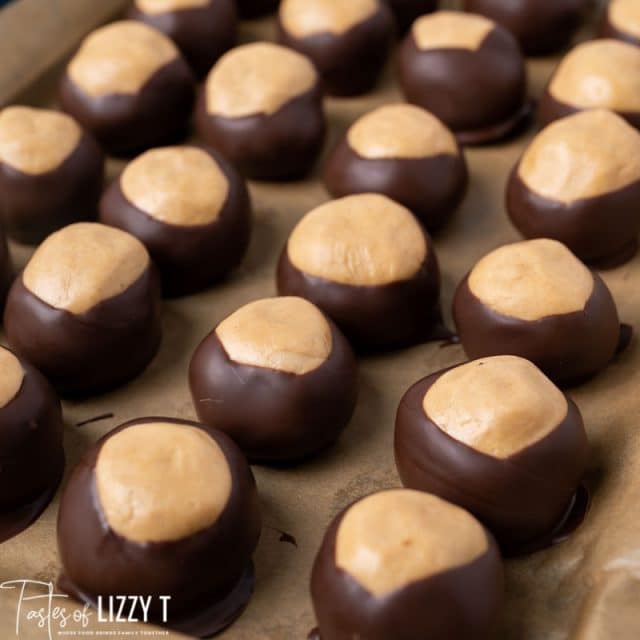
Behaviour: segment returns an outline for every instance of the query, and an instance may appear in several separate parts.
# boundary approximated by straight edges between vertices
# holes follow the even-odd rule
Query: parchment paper
[[[599,377],[571,392],[583,413],[593,450],[588,479],[594,498],[586,521],[568,541],[552,549],[507,562],[507,602],[498,639],[509,640],[633,640],[640,638],[640,445],[638,422],[640,414],[640,353],[635,339],[626,352]],[[312,560],[328,522],[347,503],[372,491],[398,485],[391,447],[396,406],[405,390],[420,377],[464,359],[462,348],[431,343],[389,355],[362,359],[360,398],[354,418],[336,447],[320,458],[291,469],[254,468],[262,500],[265,526],[256,556],[257,590],[244,615],[222,636],[226,639],[300,640],[315,625],[307,587]],[[123,389],[83,402],[65,402],[66,444],[69,470],[92,441],[127,419],[155,414],[194,419],[186,378],[187,364],[196,345],[222,318],[246,302],[275,293],[274,274],[276,260],[290,230],[306,211],[329,198],[316,176],[304,182],[283,185],[251,184],[256,223],[250,250],[242,266],[229,281],[212,291],[164,304],[164,337],[160,353],[145,373]],[[506,218],[502,199],[507,176],[533,132],[514,141],[491,147],[466,150],[472,178],[468,196],[452,223],[434,239],[443,274],[443,305],[450,324],[450,301],[456,285],[468,269],[489,250],[519,237]],[[30,529],[0,547],[0,581],[19,579],[55,580],[59,570],[55,540],[56,500]],[[400,99],[390,65],[380,89],[366,98],[326,101],[331,123],[331,145],[355,117],[382,103]],[[615,297],[622,320],[640,327],[640,256],[628,264],[603,274]],[[15,592],[0,592],[0,638],[15,637]],[[35,104],[51,104],[57,71],[50,74],[19,97]],[[530,62],[531,94],[538,96],[557,59]],[[269,20],[243,26],[244,39],[273,38],[273,23]],[[16,96],[0,60],[0,104]],[[44,630],[25,624],[19,638],[44,638]],[[23,264],[30,251],[14,245],[11,250],[18,264]],[[18,47],[21,37],[1,31],[8,21],[0,22],[0,43],[6,36]],[[104,413],[114,416],[79,428],[76,424]],[[123,165],[113,162],[108,169],[112,178]],[[94,622],[90,629],[108,629]]]

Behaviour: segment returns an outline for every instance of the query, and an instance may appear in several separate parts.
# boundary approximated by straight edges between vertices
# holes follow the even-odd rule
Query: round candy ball
[[[486,16],[508,29],[518,40],[525,54],[532,55],[544,55],[552,53],[568,45],[583,21],[588,9],[588,0],[555,0],[551,2],[546,0],[465,0],[464,6],[467,11]]]
[[[60,85],[60,100],[62,108],[75,118],[84,128],[94,135],[105,149],[111,153],[128,155],[156,145],[172,141],[184,133],[192,110],[195,91],[194,77],[188,65],[173,42],[161,32],[139,21],[119,21],[97,29],[84,39],[79,49],[69,63]]]
[[[304,56],[286,47],[264,42],[240,46],[225,54],[209,73],[199,100],[196,114],[198,130],[206,144],[218,150],[247,176],[254,179],[279,180],[300,178],[308,173],[317,159],[324,141],[326,126],[318,75],[312,63]]]
[[[416,19],[425,14],[435,11],[439,4],[438,0],[385,0],[391,9],[395,17],[399,31],[402,35],[407,31]]]
[[[189,377],[193,402],[200,420],[225,432],[240,446],[250,460],[269,462],[298,460],[323,450],[335,441],[351,418],[357,397],[357,366],[351,347],[336,326],[315,306],[302,298],[283,297],[258,300],[242,307],[223,320],[198,346],[191,361]]]
[[[240,16],[245,19],[251,19],[258,18],[276,11],[281,0],[236,0],[237,6]]]
[[[144,418],[125,423],[109,433],[88,450],[72,474],[61,498],[57,530],[58,547],[63,570],[60,586],[82,602],[95,606],[97,598],[132,593],[150,599],[149,619],[192,635],[207,637],[225,628],[242,612],[253,590],[253,571],[251,557],[260,535],[261,521],[256,485],[248,464],[236,446],[223,434],[198,423],[164,418]],[[162,597],[170,596],[165,608]]]
[[[528,238],[546,237],[560,240],[581,260],[599,267],[616,266],[631,259],[637,250],[640,219],[636,212],[640,209],[640,134],[619,116],[609,111],[597,109],[581,112],[554,122],[540,133],[527,149],[510,177],[507,190],[507,208],[514,225]]]
[[[303,217],[291,234],[280,258],[277,276],[279,294],[306,297],[334,320],[350,340],[362,349],[378,349],[404,346],[436,338],[441,325],[439,267],[429,236],[410,211],[386,197],[378,194],[360,194],[332,201],[318,207]]]
[[[640,128],[640,87],[635,79],[640,75],[640,48],[627,43],[611,39],[588,41],[577,46],[568,53],[557,67],[544,92],[538,107],[538,118],[542,127],[555,120],[583,110],[602,108],[616,112],[636,128]]]
[[[234,0],[134,0],[126,15],[129,19],[142,21],[159,30],[174,41],[197,76],[202,78],[223,53],[234,46],[237,41],[237,13]]]
[[[640,5],[634,0],[610,0],[605,14],[601,32],[605,38],[613,38],[628,42],[636,45],[640,45]]]
[[[119,385],[138,375],[148,364],[158,349],[161,334],[159,281],[146,249],[135,237],[118,229],[95,223],[76,223],[52,234],[39,247],[10,289],[4,315],[4,325],[10,346],[40,370],[59,391],[68,394],[86,394],[99,392]]]
[[[53,495],[62,477],[64,466],[63,431],[64,427],[59,399],[45,378],[32,366],[7,349],[0,346],[0,517],[0,542],[18,533],[32,522],[44,509]]]
[[[380,107],[358,119],[348,130],[327,159],[324,170],[325,183],[334,198],[359,193],[376,192],[387,196],[411,210],[430,231],[438,229],[446,223],[465,195],[468,182],[468,174],[464,155],[452,132],[432,114],[416,106],[405,104],[393,104]]]
[[[311,594],[320,637],[324,640],[345,640],[349,638],[376,640],[401,638],[405,640],[489,640],[495,630],[503,599],[503,570],[501,558],[493,538],[473,516],[464,510],[433,495],[405,489],[394,489],[372,494],[350,505],[335,518],[327,530],[313,566],[311,581]]]
[[[368,92],[375,86],[390,52],[394,34],[393,17],[387,5],[381,0],[303,0],[283,0],[279,9],[278,32],[280,42],[309,57],[318,69],[324,89],[329,93],[340,96],[353,96]]]
[[[83,131],[71,117],[59,112],[22,106],[12,106],[0,111],[0,214],[5,230],[16,241],[29,244],[37,244],[54,231],[71,223],[96,218],[98,201],[102,190],[104,171],[104,155],[91,135]]]
[[[534,364],[520,357],[506,355],[480,359],[435,373],[419,381],[403,396],[397,412],[395,432],[395,455],[397,467],[404,486],[434,493],[468,510],[481,520],[507,549],[529,544],[550,534],[563,521],[570,509],[578,486],[585,472],[588,458],[588,443],[579,409]]]
[[[453,314],[461,342],[468,356],[473,359],[502,354],[518,355],[531,361],[556,383],[571,384],[582,381],[606,367],[615,354],[620,338],[620,325],[615,303],[607,286],[597,273],[591,271],[562,244],[552,239],[536,239],[503,246],[488,254],[475,265],[456,290],[453,305]]]
[[[134,159],[105,193],[100,204],[100,219],[102,223],[117,227],[134,235],[145,245],[160,272],[164,293],[169,296],[184,295],[205,289],[226,275],[239,264],[248,247],[251,225],[251,208],[248,192],[242,178],[218,153],[191,146],[155,148]]]
[[[487,18],[460,12],[440,11],[417,19],[402,43],[399,54],[400,84],[409,102],[429,110],[449,127],[463,144],[475,144],[491,142],[510,134],[521,124],[530,111],[530,104],[527,97],[527,80],[525,62],[517,42],[507,30]]]

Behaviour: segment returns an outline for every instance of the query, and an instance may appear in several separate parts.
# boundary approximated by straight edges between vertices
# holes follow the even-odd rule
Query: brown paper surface
[[[570,392],[582,410],[593,450],[588,477],[594,496],[587,520],[569,540],[553,548],[506,563],[506,603],[499,638],[505,640],[627,640],[640,638],[640,393],[640,351],[637,340],[598,378]],[[461,347],[431,343],[384,356],[362,359],[360,396],[355,416],[338,444],[323,456],[291,469],[254,468],[263,504],[264,530],[255,558],[257,589],[244,615],[223,635],[224,639],[302,639],[315,624],[307,588],[311,564],[328,522],[344,505],[372,491],[399,485],[391,451],[395,410],[404,391],[422,376],[465,359]],[[307,181],[285,185],[251,184],[256,222],[251,247],[243,265],[228,282],[211,291],[164,304],[164,337],[160,353],[145,373],[123,389],[83,402],[65,402],[66,444],[69,470],[89,444],[118,424],[132,418],[153,415],[194,418],[185,372],[195,346],[221,319],[247,301],[275,294],[275,263],[290,230],[305,212],[329,198],[317,175]],[[493,248],[519,238],[506,217],[503,202],[506,177],[531,136],[531,132],[509,143],[466,151],[471,173],[470,192],[452,222],[434,239],[443,274],[443,305],[448,322],[453,289],[473,263]],[[55,540],[56,500],[31,528],[0,547],[0,580],[54,580],[59,571]],[[390,66],[380,87],[370,97],[326,101],[332,129],[329,148],[355,117],[380,104],[401,99]],[[640,255],[633,262],[603,274],[616,299],[622,320],[640,326]],[[0,638],[15,637],[16,591],[0,591]],[[19,96],[20,100],[43,105],[52,103],[57,70]],[[551,59],[529,62],[532,96],[538,96],[556,61]],[[243,26],[243,39],[273,38],[273,21],[267,20]],[[0,104],[16,99],[16,83],[0,62]],[[47,637],[47,630],[25,620],[19,637],[34,640]],[[23,265],[30,251],[13,244],[12,253],[18,265]],[[96,623],[95,614],[87,629],[126,628]],[[105,414],[113,416],[84,426],[77,423]],[[108,169],[111,179],[123,166],[114,161]],[[77,40],[77,27],[69,24],[70,38]],[[8,22],[0,13],[0,34]],[[46,2],[48,8],[72,2]]]

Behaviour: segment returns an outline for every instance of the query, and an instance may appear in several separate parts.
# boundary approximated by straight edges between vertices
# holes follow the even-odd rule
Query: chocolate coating
[[[573,106],[557,100],[552,96],[546,87],[538,104],[536,116],[540,127],[544,127],[556,120],[570,116],[582,110],[578,107]],[[628,122],[637,128],[640,128],[640,117],[632,113],[625,113],[619,112]]]
[[[327,158],[324,168],[324,180],[331,195],[336,198],[358,193],[381,193],[410,209],[430,231],[435,231],[444,225],[464,198],[468,184],[468,173],[465,158],[459,146],[456,155],[442,153],[421,157],[370,158],[361,156],[349,143],[348,136],[344,135]]]
[[[609,2],[602,20],[601,30],[600,35],[605,38],[611,38],[620,40],[635,45],[640,45],[640,39],[639,20],[640,12],[634,1],[627,0],[613,0]]]
[[[500,554],[492,537],[487,532],[488,544],[487,550],[472,562],[411,583],[381,597],[374,596],[364,588],[347,572],[336,565],[336,540],[341,522],[349,510],[348,506],[330,524],[314,562],[311,579],[311,593],[321,640],[349,640],[356,637],[365,640],[466,640],[470,638],[487,640],[493,630],[502,604],[503,572]]]
[[[3,231],[0,229],[0,311],[3,310],[8,290],[13,279],[13,270],[12,263],[6,238]]]
[[[640,37],[632,34],[619,28],[608,20],[605,17],[601,30],[601,36],[605,38],[615,39],[623,41],[640,47]]]
[[[447,332],[443,329],[440,305],[440,273],[436,255],[428,235],[424,232],[427,243],[427,256],[421,267],[410,279],[374,286],[359,286],[344,284],[305,273],[292,264],[285,246],[279,261],[277,273],[278,292],[282,295],[295,295],[306,298],[318,306],[334,321],[357,348],[374,350],[396,348],[431,340],[442,339]]]
[[[237,41],[237,14],[234,0],[210,0],[206,5],[158,13],[146,13],[134,3],[126,13],[129,19],[140,20],[164,33],[174,41],[197,76],[202,78],[222,54],[235,45]]]
[[[103,223],[120,228],[134,235],[145,245],[160,273],[164,295],[170,296],[182,296],[205,289],[221,279],[239,264],[247,249],[251,230],[251,204],[245,183],[232,166],[216,151],[207,150],[224,175],[228,184],[227,196],[223,206],[215,220],[211,223],[192,226],[170,224],[153,217],[130,202],[123,193],[120,179],[116,180],[105,192],[100,204],[100,219]]]
[[[604,110],[588,110],[552,123],[535,137],[512,172],[507,189],[507,210],[516,227],[527,237],[546,237],[561,241],[583,261],[602,267],[617,265],[631,258],[636,251],[640,229],[640,220],[634,213],[640,203],[640,134],[614,113]]]
[[[385,0],[391,9],[395,16],[398,27],[400,33],[403,34],[408,30],[415,19],[422,15],[436,10],[438,6],[438,0]]]
[[[528,238],[553,238],[562,242],[583,261],[599,268],[612,268],[628,261],[635,255],[638,247],[638,235],[640,231],[640,220],[635,213],[640,201],[640,181],[636,181],[628,186],[599,196],[581,199],[567,204],[543,196],[530,189],[519,176],[516,168],[512,171],[507,188],[507,208],[510,218],[523,235]]]
[[[160,301],[160,283],[154,266],[150,263],[139,278],[120,294],[99,303],[85,312],[77,314],[54,307],[43,301],[24,285],[22,274],[17,277],[10,290],[4,314],[4,325],[9,343],[14,350],[37,367],[61,393],[72,395],[85,395],[101,392],[120,385],[136,376],[147,366],[158,350],[161,334]]]
[[[60,102],[63,109],[72,115],[87,129],[93,133],[106,150],[115,155],[132,155],[147,148],[176,140],[185,130],[194,100],[194,89],[192,73],[183,59],[178,59],[156,73],[136,96],[114,94],[97,99],[92,99],[79,90],[66,75],[62,78],[60,90]]]
[[[57,168],[43,173],[35,174],[25,173],[0,161],[0,212],[5,230],[9,236],[19,242],[33,245],[38,244],[51,233],[69,224],[83,220],[95,219],[104,179],[104,154],[92,136],[84,131],[75,149]]]
[[[324,142],[326,131],[326,123],[322,105],[322,92],[318,83],[312,90],[291,100],[271,115],[259,114],[236,118],[230,118],[208,113],[204,91],[199,97],[196,109],[196,122],[199,133],[205,143],[220,152],[248,178],[260,180],[293,180],[306,176],[315,164]]]
[[[221,432],[197,423],[163,418],[146,418],[125,423],[108,434],[89,449],[73,472],[61,499],[58,521],[58,547],[64,571],[61,586],[86,603],[94,604],[98,595],[138,595],[151,596],[170,595],[168,626],[204,637],[220,631],[234,620],[245,606],[249,593],[238,590],[251,563],[251,556],[259,538],[261,523],[257,492],[253,476],[239,449]],[[119,535],[107,524],[97,495],[96,480],[96,464],[101,449],[111,436],[137,424],[159,421],[196,427],[210,436],[221,449],[227,461],[232,481],[230,497],[221,514],[212,525],[186,537],[172,541],[139,543]],[[219,611],[205,622],[197,619],[213,605],[228,600],[231,595],[233,606],[224,612]],[[152,601],[151,614],[153,620],[160,622],[159,600],[155,596]]]
[[[45,378],[33,366],[19,358],[24,375],[16,395],[0,408],[0,542],[26,528],[44,509],[53,495],[62,477],[64,466],[63,433],[64,427],[59,399]],[[22,511],[29,503],[37,503],[37,508],[29,513],[25,521]]]
[[[337,96],[356,96],[370,91],[375,85],[388,58],[393,40],[393,19],[389,8],[381,2],[375,13],[349,28],[346,32],[338,34],[328,32],[316,33],[302,37],[288,31],[281,17],[278,21],[278,40],[283,44],[307,56],[313,61],[319,72],[324,91]]]
[[[60,83],[59,95],[61,107],[70,114],[87,130],[92,133],[109,153],[127,155],[173,140],[185,131],[194,101],[195,83],[192,71],[182,56],[176,50],[176,55],[150,75],[137,90],[130,92],[114,92],[92,95],[75,83],[69,70],[74,60],[70,64]],[[130,20],[119,25],[135,25],[141,23]],[[103,49],[100,54],[105,59],[110,54]],[[112,31],[118,27],[118,22],[108,28]],[[158,32],[157,37],[166,38]]]
[[[614,357],[620,336],[620,324],[615,303],[607,286],[598,274],[593,272],[594,284],[592,292],[583,310],[559,315],[550,315],[534,321],[528,321],[500,314],[492,309],[475,296],[468,286],[469,274],[457,288],[453,302],[453,315],[464,350],[470,359],[503,354],[518,355],[533,362],[554,382],[566,385],[577,383],[595,374],[606,366]]]
[[[413,37],[417,22],[401,44],[399,55],[400,83],[408,101],[429,110],[452,129],[462,144],[482,144],[502,138],[513,132],[530,113],[530,105],[527,100],[527,80],[525,63],[516,40],[507,30],[496,24],[476,50],[451,46],[421,50]]]
[[[281,0],[236,0],[237,7],[241,18],[248,19],[257,18],[276,11]]]
[[[585,471],[588,458],[588,442],[579,410],[573,401],[567,397],[568,408],[567,415],[549,434],[525,448],[505,458],[491,456],[453,438],[432,421],[423,408],[423,397],[432,386],[449,368],[424,378],[411,387],[402,399],[397,412],[394,445],[397,468],[404,486],[433,493],[470,511],[489,528],[501,544],[509,547],[530,542],[550,532],[561,520],[568,508]]]
[[[640,66],[640,50],[628,43],[609,39],[589,41],[576,46],[565,57],[557,68],[546,87],[539,101],[537,112],[538,123],[543,127],[554,121],[584,110],[601,108],[613,111],[625,119],[633,127],[640,130],[640,95],[633,81]],[[553,87],[556,82],[562,84],[561,79],[568,77],[572,85],[564,90],[565,95],[561,98],[554,94]],[[592,87],[602,87],[596,91]]]
[[[510,31],[518,40],[525,54],[530,55],[546,55],[557,51],[567,46],[580,26],[588,5],[587,0],[555,0],[551,3],[546,0],[477,0],[465,0],[464,6],[467,11],[487,16]]]
[[[336,326],[329,320],[332,342],[331,352],[325,361],[318,367],[301,375],[271,368],[242,364],[231,359],[216,333],[212,332],[200,344],[193,355],[189,370],[189,380],[193,402],[200,420],[225,432],[238,444],[251,461],[268,462],[296,461],[323,450],[336,440],[351,418],[357,398],[357,365],[351,347]]]

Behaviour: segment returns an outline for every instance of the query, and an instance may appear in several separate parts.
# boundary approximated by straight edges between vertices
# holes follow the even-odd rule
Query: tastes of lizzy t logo
[[[81,605],[70,599],[68,595],[56,592],[53,583],[34,580],[12,580],[0,583],[0,595],[4,597],[13,593],[15,605],[15,637],[19,638],[23,630],[31,638],[35,638],[33,628],[39,629],[47,640],[54,640],[59,637],[83,637],[100,635],[99,626],[110,622],[113,630],[115,625],[123,623],[148,622],[153,596],[114,596],[98,597],[95,611],[91,610],[88,605]],[[160,603],[161,617],[162,622],[167,622],[170,596],[157,596]],[[145,636],[155,636],[168,635],[168,631],[157,630],[144,632]],[[121,634],[130,637],[137,634],[129,629]],[[109,630],[108,635],[118,637],[118,632]]]

